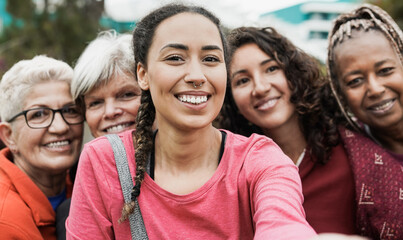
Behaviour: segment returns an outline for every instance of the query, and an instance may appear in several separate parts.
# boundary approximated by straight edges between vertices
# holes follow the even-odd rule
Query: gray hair
[[[67,63],[42,55],[36,56],[30,60],[22,60],[12,66],[3,76],[0,83],[0,116],[3,121],[7,121],[16,114],[22,111],[27,99],[26,98],[30,90],[37,84],[49,81],[64,81],[70,85],[73,75],[73,70]]]
[[[74,69],[74,75],[71,87],[71,92],[74,100],[81,97],[102,84],[107,84],[112,77],[123,74],[135,76],[134,71],[134,60],[132,46],[132,36],[129,34],[119,34],[113,30],[100,32],[97,38],[89,44],[79,58]]]

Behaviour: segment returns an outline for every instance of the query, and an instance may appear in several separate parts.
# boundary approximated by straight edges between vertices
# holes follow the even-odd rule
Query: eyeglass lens
[[[83,118],[82,113],[77,109],[79,108],[75,106],[71,106],[69,107],[64,108],[56,110],[55,110],[48,108],[39,108],[28,110],[26,114],[27,122],[29,126],[34,127],[45,127],[49,126],[54,118],[55,111],[56,112],[60,112],[62,115],[64,120],[69,124],[77,124],[82,122]]]

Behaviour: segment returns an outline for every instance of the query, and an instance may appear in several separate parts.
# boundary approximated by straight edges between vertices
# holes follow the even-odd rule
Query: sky
[[[223,24],[229,27],[235,27],[248,24],[252,24],[256,21],[259,14],[283,8],[295,4],[308,1],[306,0],[180,0],[183,2],[188,2],[203,6],[214,13],[218,17],[220,18]],[[118,21],[134,21],[139,19],[145,15],[150,11],[166,3],[173,2],[173,0],[105,0],[105,10],[108,16]],[[321,0],[324,1],[332,1],[330,0]]]

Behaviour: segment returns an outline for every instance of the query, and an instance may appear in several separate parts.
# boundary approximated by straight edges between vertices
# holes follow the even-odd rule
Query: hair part
[[[403,63],[403,33],[394,20],[389,16],[387,12],[376,6],[371,4],[364,4],[349,13],[340,15],[336,20],[328,38],[329,43],[328,50],[327,69],[329,78],[328,79],[331,90],[340,110],[351,127],[358,131],[362,131],[358,123],[352,118],[352,114],[349,112],[347,102],[339,84],[337,73],[337,65],[335,61],[335,48],[354,36],[352,35],[353,31],[362,31],[366,32],[372,30],[378,31],[386,37],[399,58],[401,63]]]
[[[132,34],[119,34],[114,30],[99,32],[96,39],[89,43],[89,44],[79,58],[74,68],[74,75],[71,88],[73,99],[81,98],[94,89],[102,85],[106,85],[113,78],[120,75],[128,75],[134,78],[135,74],[135,64],[132,47]]]
[[[322,97],[321,93],[326,83],[320,69],[318,61],[303,51],[292,44],[288,39],[277,32],[274,28],[268,27],[264,28],[246,27],[241,27],[233,30],[229,35],[228,39],[231,50],[230,57],[231,62],[234,54],[237,49],[247,44],[255,44],[270,57],[276,61],[284,72],[289,87],[291,91],[290,102],[295,105],[298,116],[300,127],[307,142],[312,155],[316,157],[319,162],[324,163],[328,160],[332,147],[338,144],[338,135],[332,119],[325,114],[322,110]],[[223,108],[219,119],[220,127],[226,128],[237,133],[247,136],[253,133],[263,134],[263,129],[249,121],[242,115],[237,107],[232,95],[231,82],[231,78],[227,85],[227,89]]]
[[[1,105],[0,114],[1,121],[7,121],[16,114],[22,111],[27,100],[26,98],[31,89],[37,84],[49,81],[63,81],[70,85],[73,75],[73,69],[66,63],[43,55],[39,55],[29,60],[22,60],[13,65],[3,76],[0,83],[0,107]]]
[[[156,29],[164,20],[181,13],[192,13],[204,16],[217,26],[222,41],[225,61],[227,60],[228,50],[227,44],[218,18],[202,7],[179,4],[168,4],[153,11],[147,15],[139,22],[137,24],[133,32],[133,47],[135,62],[135,66],[141,63],[144,68],[147,68],[147,59],[150,48],[152,44]],[[141,100],[141,104],[138,112],[135,136],[136,146],[135,152],[136,166],[136,175],[134,179],[135,183],[132,192],[132,202],[125,204],[122,210],[122,216],[120,221],[127,219],[128,215],[134,211],[134,202],[140,193],[141,184],[144,178],[149,155],[154,148],[153,143],[153,135],[152,128],[155,118],[155,109],[150,92],[149,90],[142,90]]]

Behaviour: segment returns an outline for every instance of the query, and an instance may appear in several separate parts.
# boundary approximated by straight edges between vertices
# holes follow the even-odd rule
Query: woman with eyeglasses
[[[14,65],[9,71],[5,73],[0,83],[0,114],[2,121],[0,125],[0,137],[7,147],[0,151],[0,233],[1,239],[56,239],[55,224],[55,210],[60,203],[71,195],[71,184],[68,184],[67,171],[78,159],[82,142],[83,124],[84,119],[81,107],[75,104],[70,93],[70,83],[73,76],[73,69],[65,63],[45,56],[37,56],[30,60],[23,60]]]

